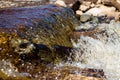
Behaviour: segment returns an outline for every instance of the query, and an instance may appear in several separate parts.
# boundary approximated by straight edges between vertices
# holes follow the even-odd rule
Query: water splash
[[[109,80],[119,80],[120,78],[120,51],[119,53],[120,49],[120,31],[119,33],[120,27],[120,23],[116,23],[113,21],[112,20],[110,24],[99,24],[98,28],[106,31],[102,34],[96,34],[96,35],[98,39],[95,39],[91,37],[86,36],[85,38],[85,36],[81,36],[80,39],[79,39],[77,44],[73,43],[75,44],[73,45],[79,48],[80,48],[78,52],[76,53],[77,55],[76,59],[81,62],[79,63],[83,65],[86,67],[97,68],[101,69],[102,68],[105,72],[105,74],[108,79]],[[81,51],[83,52],[81,56]]]
[[[9,76],[16,77],[21,77],[32,76],[28,73],[24,73],[26,72],[19,73],[18,69],[12,64],[10,60],[6,60],[2,59],[4,60],[0,61],[0,70],[5,74]]]
[[[107,80],[120,80],[120,23],[118,22],[111,21],[110,24],[104,24],[106,23],[100,24],[99,24],[97,28],[101,30],[104,30],[105,32],[101,34],[97,33],[94,35],[98,38],[97,39],[87,36],[81,36],[77,43],[76,43],[73,41],[74,48],[75,47],[79,48],[79,50],[75,51],[75,62],[69,63],[70,62],[66,63],[63,64],[61,63],[60,62],[59,66],[68,65],[76,66],[82,68],[88,68],[103,69],[105,73]]]

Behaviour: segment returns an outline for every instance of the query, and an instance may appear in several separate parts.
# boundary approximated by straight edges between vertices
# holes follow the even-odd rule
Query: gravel
[[[51,1],[52,4],[53,0],[48,1],[50,0],[1,0],[0,3],[0,7],[1,9],[4,8],[19,7],[30,6],[38,6],[43,4],[47,4]]]

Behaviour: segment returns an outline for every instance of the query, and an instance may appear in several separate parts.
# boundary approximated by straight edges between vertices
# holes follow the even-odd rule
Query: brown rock
[[[102,3],[105,5],[109,6],[113,6],[112,1],[113,0],[102,0]]]
[[[60,39],[61,34],[65,33],[65,31],[64,30],[67,30],[67,34],[70,35],[76,24],[78,24],[78,22],[75,17],[71,9],[65,8],[65,12],[64,9],[64,8],[53,5],[48,5],[46,6],[26,8],[14,8],[10,9],[0,10],[1,15],[0,16],[0,32],[3,33],[13,33],[20,37],[29,40],[33,40],[31,41],[38,44],[46,42],[44,43],[47,45],[48,45],[52,43],[56,42],[56,39]],[[45,37],[48,38],[47,37],[51,38],[52,42],[49,43],[50,40],[48,39],[45,39]],[[56,44],[60,45],[62,42],[58,40]],[[62,30],[62,28],[63,26],[64,28],[66,24],[66,26],[68,25],[69,27],[66,27],[66,29]],[[61,33],[56,33],[58,30],[58,32],[60,31]],[[60,29],[56,26],[59,26],[61,29]],[[59,37],[55,39],[55,36],[56,34],[56,37]],[[60,12],[60,14],[56,14]],[[67,43],[66,47],[68,45]],[[61,19],[64,18],[63,20]],[[53,23],[55,22],[56,24]],[[43,39],[45,40],[40,40]],[[68,17],[69,15],[69,19]],[[74,21],[75,19],[76,21]],[[73,23],[75,22],[75,24]],[[70,34],[69,32],[70,30]],[[52,35],[53,33],[54,35]],[[59,42],[60,44],[58,44]],[[62,16],[63,15],[65,16]],[[59,17],[56,17],[57,16]],[[72,21],[74,22],[71,22]],[[62,23],[64,24],[61,24]],[[35,37],[37,38],[34,38]],[[41,39],[38,39],[39,38]],[[54,39],[54,42],[53,40]]]
[[[27,73],[31,75],[31,77],[33,76],[32,72],[35,73],[36,69],[36,68],[40,68],[39,69],[37,69],[38,74],[40,70],[42,65],[40,64],[54,63],[59,56],[56,56],[55,52],[53,51],[53,47],[56,45],[70,47],[72,47],[72,44],[70,40],[70,36],[72,33],[75,27],[79,25],[79,21],[75,18],[73,11],[69,8],[64,8],[59,6],[53,5],[45,5],[43,6],[19,8],[15,8],[5,9],[0,10],[0,63],[3,59],[5,61],[4,64],[6,65],[1,65],[0,70],[5,67],[7,66],[6,61],[7,58],[11,65],[15,65],[16,70],[18,70],[18,73],[20,72]],[[3,80],[4,76],[1,75],[0,76]],[[3,71],[3,74],[8,74],[6,73],[10,71],[8,71],[5,73]],[[22,75],[21,74],[18,74],[17,77]],[[11,74],[12,78],[14,75],[15,74]],[[6,75],[6,77],[9,77],[9,75]],[[8,66],[8,69],[5,70],[10,70]],[[61,56],[60,59],[62,59]],[[60,49],[63,50],[65,49]],[[52,53],[51,51],[52,49]]]
[[[96,72],[100,70],[98,69],[83,69],[76,67],[66,66],[62,66],[64,67],[60,67],[56,69],[52,69],[48,71],[47,70],[47,75],[45,76],[46,78],[44,79],[49,79],[56,80],[54,79],[63,80],[106,80],[106,78],[104,77],[105,76],[100,74],[103,72],[103,74],[105,73],[103,71],[100,72]],[[97,77],[93,75],[94,76],[89,76],[87,75],[88,73],[91,74],[99,75],[101,77]],[[83,75],[84,71],[86,75]],[[93,71],[95,72],[92,72]]]
[[[79,0],[62,0],[67,4],[72,4],[76,2],[77,1]]]
[[[94,29],[94,30],[90,30],[86,31],[88,30],[75,31],[73,33],[71,36],[74,40],[75,38],[75,40],[80,38],[80,36],[87,36],[92,37],[96,39],[97,37],[96,38],[95,34],[100,34],[105,32],[100,30]]]
[[[119,2],[116,0],[111,0],[112,4],[120,11],[120,2]]]
[[[115,7],[120,11],[120,1],[118,0],[102,0],[103,4],[110,6],[114,6]]]
[[[99,0],[82,0],[84,1],[93,2],[91,3],[95,3]]]
[[[102,78],[100,78],[89,77],[85,76],[77,75],[70,74],[72,75],[68,75],[64,80],[106,80]]]

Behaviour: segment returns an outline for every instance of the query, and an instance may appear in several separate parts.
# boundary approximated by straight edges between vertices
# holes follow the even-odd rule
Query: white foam
[[[75,59],[76,61],[72,63],[66,63],[62,64],[64,63],[59,64],[59,66],[68,65],[76,66],[82,68],[88,68],[103,69],[107,78],[107,80],[120,80],[120,36],[119,38],[120,34],[120,23],[118,23],[113,21],[109,24],[99,24],[98,28],[104,30],[105,30],[107,31],[103,34],[97,34],[95,35],[99,38],[97,39],[95,39],[91,37],[85,36],[81,36],[77,43],[73,42],[74,47],[80,48],[79,50],[75,51]]]

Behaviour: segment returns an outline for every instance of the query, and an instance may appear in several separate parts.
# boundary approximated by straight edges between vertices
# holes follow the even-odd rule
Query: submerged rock
[[[42,76],[40,75],[36,77],[37,80],[40,79],[41,80],[45,80],[43,79],[47,80],[45,79],[52,80],[106,80],[105,77],[103,70],[97,69],[84,69],[76,67],[66,66],[62,66],[64,67],[53,68],[49,69],[46,74],[48,75],[44,75],[44,73]]]

